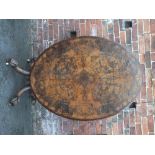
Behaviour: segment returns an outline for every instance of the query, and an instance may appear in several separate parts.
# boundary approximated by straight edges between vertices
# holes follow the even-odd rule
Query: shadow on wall
[[[26,59],[30,57],[31,52],[30,25],[31,20],[0,20],[0,134],[32,134],[32,125],[31,106],[30,101],[28,97],[28,94],[24,95],[25,96],[21,98],[21,102],[15,107],[10,106],[9,103],[10,98],[11,98],[16,95],[17,91],[25,85],[26,81],[25,77],[22,76],[17,73],[11,68],[6,66],[5,62],[7,58],[15,58],[23,68],[27,68]]]

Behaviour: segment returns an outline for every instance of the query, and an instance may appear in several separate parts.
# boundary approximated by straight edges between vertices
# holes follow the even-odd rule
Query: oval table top
[[[30,77],[31,85],[33,92],[38,100],[44,107],[58,115],[68,118],[80,120],[92,120],[104,118],[111,116],[116,114],[124,108],[135,99],[137,94],[140,90],[142,80],[140,70],[140,65],[137,58],[131,53],[126,51],[121,45],[115,43],[104,38],[86,36],[84,37],[71,38],[60,42],[53,45],[44,51],[37,59],[34,64],[32,68]]]

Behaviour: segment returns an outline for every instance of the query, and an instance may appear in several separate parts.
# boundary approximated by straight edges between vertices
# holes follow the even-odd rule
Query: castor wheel
[[[18,66],[18,62],[15,60],[11,58],[6,60],[6,65],[11,65],[13,67],[17,67]]]
[[[10,105],[14,106],[20,102],[18,101],[20,101],[18,97],[13,98],[10,102]]]
[[[37,57],[33,57],[35,58],[29,58],[26,60],[28,64],[29,63],[34,63],[34,61],[35,61]]]

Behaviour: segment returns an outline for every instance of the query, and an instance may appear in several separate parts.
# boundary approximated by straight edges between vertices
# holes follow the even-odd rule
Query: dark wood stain
[[[52,46],[44,51],[38,58],[32,68],[30,77],[31,85],[33,91],[36,97],[40,102],[44,106],[49,110],[61,116],[73,119],[84,120],[92,120],[96,119],[105,118],[116,114],[130,103],[133,102],[136,96],[140,89],[142,80],[141,77],[140,66],[137,59],[132,54],[128,52],[122,47],[120,45],[106,39],[97,37],[78,37],[62,41]]]

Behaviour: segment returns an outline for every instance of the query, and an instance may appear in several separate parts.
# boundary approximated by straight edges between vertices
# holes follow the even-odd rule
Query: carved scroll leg
[[[25,92],[31,89],[31,88],[32,87],[28,86],[23,88],[17,93],[17,96],[10,101],[10,103],[13,107],[14,106],[18,103],[20,102],[20,96]]]
[[[18,62],[15,60],[11,58],[12,59],[9,59],[6,61],[6,65],[10,65],[12,67],[18,72],[24,75],[30,75],[30,72],[23,69],[18,66]]]

